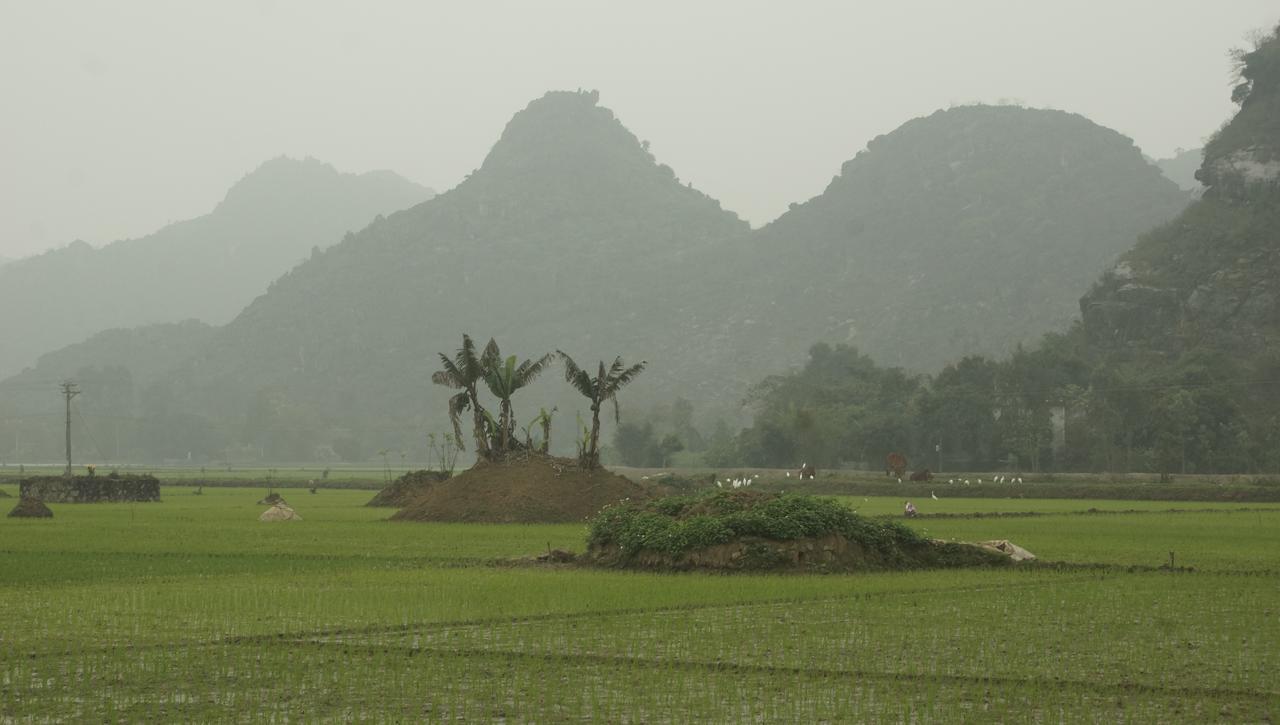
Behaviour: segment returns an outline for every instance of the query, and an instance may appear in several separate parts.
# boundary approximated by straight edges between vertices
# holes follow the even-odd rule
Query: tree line
[[[857,465],[877,469],[890,451],[907,453],[913,469],[954,470],[1040,470],[1178,473],[1247,473],[1280,470],[1280,418],[1267,403],[1276,393],[1255,378],[1265,371],[1242,371],[1211,351],[1185,358],[1176,366],[1157,366],[1141,357],[1090,359],[1079,328],[1046,336],[1036,350],[1019,349],[1003,361],[968,355],[931,376],[909,374],[898,368],[881,367],[851,346],[814,344],[803,367],[789,374],[769,376],[751,388],[745,402],[755,415],[750,426],[729,437],[722,424],[708,442],[702,461],[711,466],[795,467],[803,461],[822,466]]]

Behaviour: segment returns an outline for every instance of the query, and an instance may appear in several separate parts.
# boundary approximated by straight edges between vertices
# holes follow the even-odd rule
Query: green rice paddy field
[[[257,522],[263,489],[174,487],[152,504],[52,505],[54,520],[0,519],[0,721],[307,721],[324,720],[505,722],[1138,722],[1273,721],[1280,716],[1280,505],[943,498],[916,502],[924,517],[909,523],[935,537],[968,540],[1007,538],[1060,565],[856,575],[665,575],[508,565],[495,562],[556,547],[582,550],[585,526],[387,523],[390,510],[363,508],[371,492],[353,490],[283,491],[305,521],[269,524]],[[850,497],[847,504],[868,515],[897,514],[901,499]],[[1004,517],[931,516],[1011,511]],[[1177,569],[1163,569],[1173,551]]]

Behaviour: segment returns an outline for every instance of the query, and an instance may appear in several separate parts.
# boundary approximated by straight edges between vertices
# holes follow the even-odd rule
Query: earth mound
[[[627,502],[606,508],[591,521],[585,562],[605,567],[670,570],[699,570],[862,571],[1011,565],[1009,556],[972,545],[931,541],[897,521],[874,521],[860,516],[835,501],[808,496],[723,489],[702,495],[669,497],[653,501]]]
[[[42,500],[34,498],[20,498],[19,503],[8,513],[8,517],[29,518],[53,518],[53,513]]]
[[[259,520],[263,522],[290,521],[301,521],[302,517],[299,515],[290,507],[281,500],[273,505],[259,516]]]
[[[628,500],[648,500],[655,495],[654,490],[604,469],[582,469],[575,460],[536,454],[522,454],[521,457],[498,462],[481,462],[469,469],[431,487],[391,517],[393,521],[475,522],[500,523],[559,523],[585,521],[606,506]]]
[[[279,493],[272,492],[256,503],[259,505],[269,505],[267,506],[283,505],[287,506],[287,503]]]
[[[370,507],[403,507],[438,483],[448,479],[449,475],[441,471],[419,470],[407,473],[379,491],[366,505]]]

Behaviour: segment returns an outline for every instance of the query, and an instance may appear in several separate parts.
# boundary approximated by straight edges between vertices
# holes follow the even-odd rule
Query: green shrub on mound
[[[646,502],[625,502],[604,508],[589,524],[587,560],[600,565],[631,568],[752,570],[783,569],[842,571],[1009,565],[1008,558],[965,544],[933,542],[899,522],[865,519],[833,500],[801,495],[737,490],[687,496],[674,496]]]

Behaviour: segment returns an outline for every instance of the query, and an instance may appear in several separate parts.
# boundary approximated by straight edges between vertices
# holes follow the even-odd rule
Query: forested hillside
[[[802,360],[804,350],[815,341],[851,344],[880,363],[928,372],[966,355],[1000,356],[1052,329],[1063,329],[1078,313],[1078,294],[1142,232],[1175,216],[1190,198],[1145,161],[1131,140],[1075,114],[1013,107],[958,107],[917,119],[876,140],[844,166],[822,195],[799,205],[751,237],[747,246],[723,265],[731,273],[687,313],[711,316],[734,345],[735,359],[765,362],[773,369]],[[713,291],[732,283],[736,293],[718,298]]]
[[[1084,321],[1043,337],[1034,350],[1017,350],[1011,356],[962,358],[929,378],[881,368],[852,348],[815,346],[804,369],[766,378],[752,389],[756,417],[750,429],[710,450],[711,459],[777,465],[798,457],[830,465],[852,459],[872,464],[888,450],[902,450],[924,466],[944,460],[952,467],[1112,471],[1266,473],[1280,469],[1280,277],[1280,126],[1280,45],[1274,36],[1241,57],[1241,79],[1234,96],[1241,110],[1209,143],[1197,177],[1208,185],[1202,197],[1174,219],[1143,235],[1079,302]]]
[[[1280,38],[1274,33],[1240,56],[1240,80],[1232,95],[1240,110],[1209,142],[1197,178],[1208,187],[1201,198],[1176,219],[1144,236],[1081,300],[1085,349],[1095,365],[1123,385],[1153,391],[1127,407],[1141,407],[1130,417],[1159,421],[1161,425],[1123,433],[1149,447],[1165,447],[1166,468],[1212,469],[1255,464],[1280,447],[1280,273]]]
[[[278,158],[265,163],[232,187],[211,213],[195,219],[174,223],[146,237],[117,241],[97,249],[82,241],[0,267],[0,335],[7,343],[0,347],[0,377],[16,373],[42,354],[79,341],[102,330],[194,318],[213,325],[225,324],[257,295],[264,293],[267,284],[311,253],[339,241],[345,232],[365,226],[376,216],[405,208],[429,198],[433,192],[387,171],[347,175],[320,161]]]

